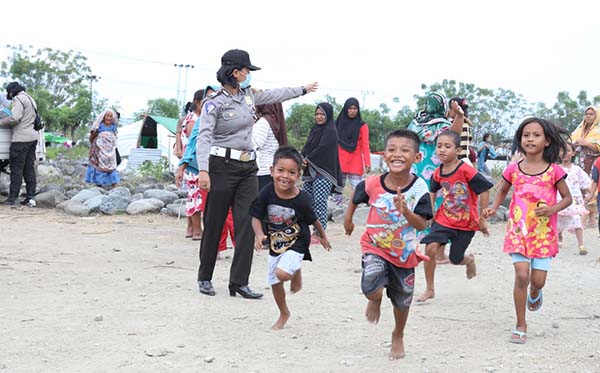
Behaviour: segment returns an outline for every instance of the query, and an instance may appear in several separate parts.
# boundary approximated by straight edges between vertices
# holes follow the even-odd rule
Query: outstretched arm
[[[497,193],[492,206],[490,207],[484,208],[483,212],[483,216],[486,218],[496,214],[498,208],[502,202],[505,198],[511,186],[506,180],[502,179],[498,187]]]
[[[356,210],[357,206],[357,205],[350,201],[348,205],[348,207],[345,214],[344,223],[345,234],[349,236],[351,235],[354,229],[353,216]]]
[[[264,240],[266,237],[263,230],[262,223],[258,218],[254,217],[252,217],[252,227],[255,234],[255,250],[258,251],[262,250]]]

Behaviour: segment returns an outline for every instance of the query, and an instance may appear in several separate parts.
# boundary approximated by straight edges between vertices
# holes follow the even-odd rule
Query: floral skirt
[[[198,177],[192,173],[185,171],[183,181],[183,186],[184,184],[187,191],[187,199],[185,209],[186,216],[191,216],[199,212],[203,212],[206,202],[207,192],[199,188],[197,183]]]

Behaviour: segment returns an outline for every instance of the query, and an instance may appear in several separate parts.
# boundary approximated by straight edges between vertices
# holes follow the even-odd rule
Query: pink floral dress
[[[207,194],[207,193],[199,188],[197,182],[199,176],[185,169],[181,189],[188,192],[185,209],[186,216],[191,216],[198,212],[203,212]],[[195,123],[198,117],[194,112],[190,112],[185,118],[182,125],[183,127],[181,135],[182,148],[182,152],[185,152],[185,149],[188,143],[190,134],[187,133],[187,125],[191,122]]]
[[[572,233],[577,229],[583,229],[581,217],[589,213],[585,206],[584,198],[581,189],[587,189],[591,184],[591,179],[582,168],[573,164],[568,168],[561,166],[567,173],[567,182],[573,201],[571,205],[558,213],[558,229],[560,233],[565,229]],[[560,201],[560,194],[557,199]]]
[[[537,217],[534,211],[536,207],[544,205],[551,206],[557,204],[557,183],[567,176],[566,172],[558,165],[550,164],[546,170],[536,175],[525,174],[520,168],[521,161],[509,165],[503,173],[503,178],[514,188],[509,210],[509,216],[504,243],[504,253],[517,253],[529,258],[541,258],[554,257],[558,252],[557,214],[547,217]]]

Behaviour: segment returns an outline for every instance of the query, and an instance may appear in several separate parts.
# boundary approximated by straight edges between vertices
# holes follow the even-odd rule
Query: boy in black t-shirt
[[[300,175],[302,156],[293,146],[282,146],[276,151],[271,169],[272,183],[264,187],[251,205],[252,226],[255,233],[255,249],[258,251],[262,249],[265,239],[268,243],[270,256],[268,280],[272,288],[273,295],[281,315],[272,327],[275,330],[282,329],[291,315],[286,302],[286,295],[283,282],[290,281],[290,289],[292,293],[298,292],[302,287],[301,272],[301,260],[311,260],[309,249],[311,239],[309,225],[313,225],[318,233],[318,237],[321,244],[326,250],[330,250],[331,246],[322,227],[317,218],[312,207],[311,196],[297,188],[296,183]],[[263,229],[264,222],[268,231],[266,235]]]

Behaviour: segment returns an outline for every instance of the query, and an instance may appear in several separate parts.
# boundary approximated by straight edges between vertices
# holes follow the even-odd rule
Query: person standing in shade
[[[369,130],[368,126],[362,119],[358,100],[355,98],[348,98],[345,103],[342,110],[336,120],[336,126],[338,134],[338,149],[340,166],[344,184],[347,179],[353,191],[356,187],[363,179],[363,175],[369,172],[371,166],[369,140]]]
[[[18,199],[23,179],[25,180],[27,196],[20,204],[35,207],[36,174],[35,169],[36,150],[38,135],[34,128],[34,123],[36,116],[37,107],[35,101],[25,92],[25,88],[17,82],[11,82],[6,86],[7,94],[7,99],[12,100],[13,102],[11,115],[0,120],[0,125],[10,125],[12,132],[11,142],[9,152],[10,170],[11,168],[9,194],[8,199],[2,203],[11,206],[18,206]]]
[[[337,131],[333,119],[333,108],[331,104],[324,102],[317,105],[315,112],[315,123],[310,132],[302,153],[304,157],[303,188],[312,198],[315,212],[324,230],[326,229],[328,220],[328,211],[327,200],[332,191],[340,194],[343,190],[343,184],[338,157],[337,145],[338,141]],[[311,243],[315,244],[319,242],[318,234],[315,230],[311,239]]]
[[[483,135],[483,140],[478,146],[477,167],[478,171],[486,175],[491,175],[491,171],[486,164],[487,158],[496,158],[496,153],[494,148],[492,144],[491,145],[492,138],[491,134],[487,133]]]
[[[212,283],[212,279],[217,257],[217,250],[223,225],[230,207],[233,213],[236,247],[232,261],[229,279],[229,292],[232,297],[239,293],[243,298],[257,299],[264,295],[254,291],[248,285],[252,263],[254,235],[248,214],[250,206],[258,192],[256,156],[252,142],[252,130],[256,117],[255,105],[267,104],[285,101],[317,90],[318,83],[311,83],[302,87],[273,89],[262,91],[252,90],[249,86],[251,76],[249,72],[261,69],[251,63],[249,54],[244,50],[234,49],[226,52],[221,59],[221,66],[217,73],[217,79],[222,85],[221,89],[214,95],[206,99],[201,110],[199,133],[196,146],[198,169],[198,185],[209,193],[206,204],[204,220],[205,224],[199,253],[200,261],[197,279],[200,293],[212,296],[216,294]]]

